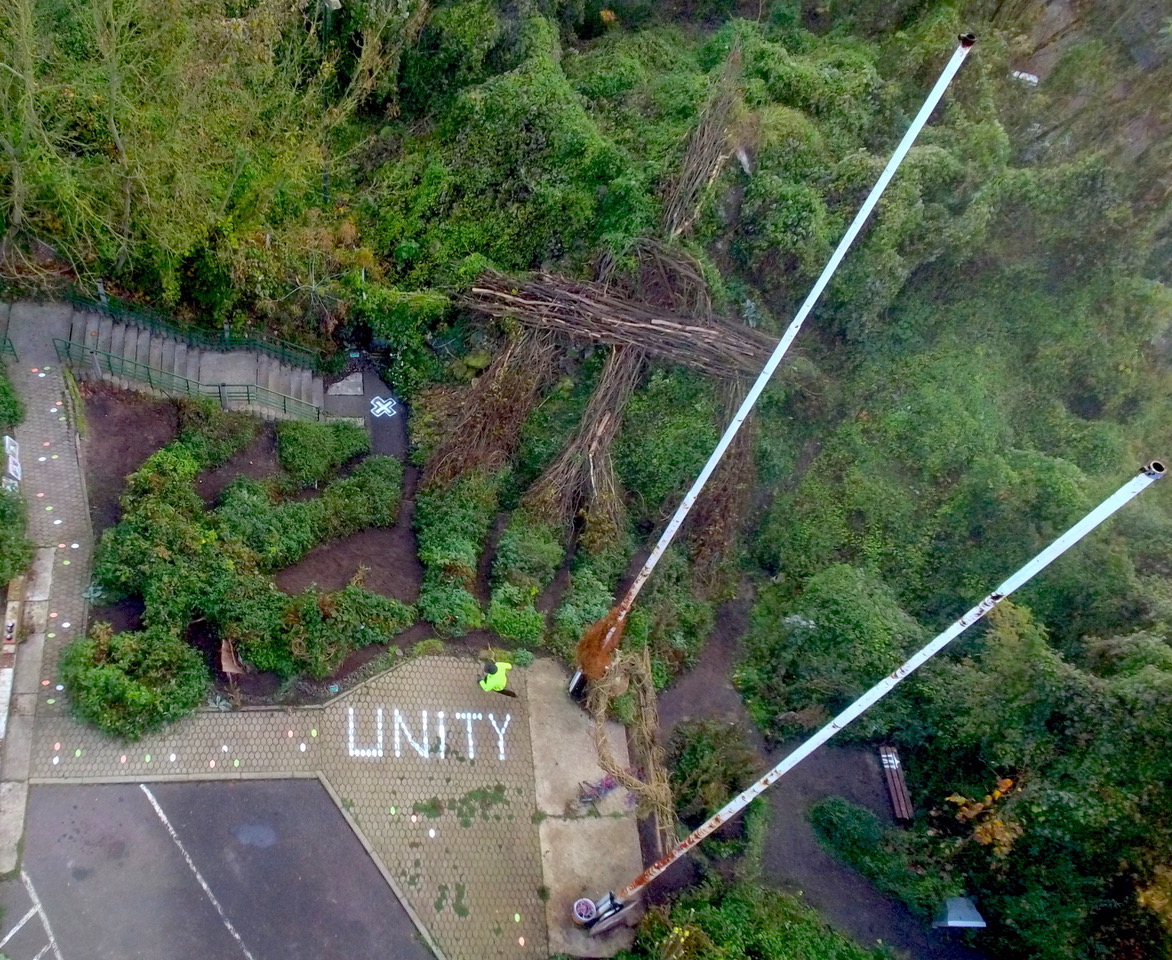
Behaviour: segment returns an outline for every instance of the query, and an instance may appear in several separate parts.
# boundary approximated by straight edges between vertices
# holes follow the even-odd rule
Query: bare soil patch
[[[277,446],[275,424],[270,422],[263,424],[255,440],[246,448],[240,451],[221,467],[203,471],[196,477],[195,490],[208,505],[214,504],[228,485],[238,477],[247,477],[260,481],[278,473],[280,469]]]
[[[119,502],[128,475],[138,469],[151,454],[173,440],[179,428],[175,402],[119,389],[108,383],[87,381],[79,384],[85,407],[86,435],[83,444],[85,476],[95,539],[108,527],[117,523],[121,514]]]

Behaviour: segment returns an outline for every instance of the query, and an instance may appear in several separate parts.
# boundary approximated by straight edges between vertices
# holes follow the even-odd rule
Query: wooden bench
[[[910,821],[914,819],[914,809],[910,799],[903,768],[896,749],[891,746],[880,746],[879,752],[887,787],[891,800],[895,819],[903,821]]]

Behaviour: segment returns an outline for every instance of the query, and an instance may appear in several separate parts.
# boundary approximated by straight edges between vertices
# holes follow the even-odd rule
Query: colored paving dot
[[[52,758],[52,763],[56,766],[59,762],[61,757],[55,756]]]
[[[78,749],[75,749],[75,757],[80,758],[82,755],[82,751],[80,748],[76,748]]]
[[[41,498],[45,496],[44,492],[39,492],[35,495],[39,498]]]
[[[311,729],[310,733],[311,737],[316,738],[318,735],[318,731],[315,729]]]
[[[59,456],[57,455],[52,455],[50,459],[54,460],[59,459]]]
[[[51,680],[45,679],[41,681],[42,686],[46,686],[50,685]]]
[[[73,543],[70,545],[72,549],[78,549],[80,545],[79,543]]]
[[[227,753],[229,749],[227,745],[222,745],[222,752]]]
[[[210,762],[209,760],[209,767],[214,769],[215,765],[215,760],[211,760]]]
[[[430,828],[428,832],[430,838],[434,838],[436,834],[436,832],[434,828]]]
[[[57,633],[53,632],[55,633],[49,633],[48,632],[47,637],[51,638],[55,638]]]
[[[43,378],[47,375],[46,374],[42,372],[43,373],[39,373],[38,376],[39,378]]]
[[[233,766],[235,767],[239,767],[240,763],[239,759],[234,759],[233,762]]]
[[[411,822],[413,823],[417,822],[418,819],[417,815],[412,814],[411,818]]]
[[[58,684],[55,689],[58,691],[62,691],[64,689],[62,684]]]
[[[44,441],[42,445],[45,447],[49,447],[52,443],[48,441]]]
[[[519,913],[515,913],[514,916],[514,920],[519,923],[521,920],[521,916]]]
[[[46,702],[49,704],[55,704],[56,702],[56,698],[47,698]]]
[[[287,736],[288,738],[292,738],[294,734],[292,730],[288,730],[287,732]]]
[[[59,525],[63,522],[61,519],[57,519],[53,521],[54,525]]]
[[[39,457],[38,458],[38,462],[45,462],[47,459],[47,457],[43,456]]]
[[[518,942],[521,947],[525,947],[525,939],[523,936],[518,938]]]
[[[170,762],[174,763],[176,760],[176,754],[172,753],[169,757]]]
[[[58,419],[58,420],[63,422],[64,421],[67,419],[65,416],[60,416]]]
[[[62,627],[64,628],[68,628],[71,626],[71,622],[66,621],[62,623]]]
[[[61,562],[64,564],[62,565],[71,565],[71,561],[69,560],[65,560]]]
[[[121,755],[120,758],[120,763],[124,763],[123,764],[127,762],[127,756],[125,755]]]
[[[31,372],[35,372],[33,373],[39,372],[39,369],[41,368],[31,368]]]
[[[57,413],[59,408],[55,406],[50,408],[50,412],[53,413]]]
[[[50,505],[45,507],[46,512],[47,511],[52,511],[54,506]]]
[[[300,750],[301,752],[305,752],[307,748],[307,747],[306,743],[302,742],[300,745]]]
[[[63,543],[61,543],[57,545],[59,549],[64,549],[66,545]]]
[[[49,616],[52,618],[56,618],[59,614],[56,612],[50,612]]]
[[[54,744],[54,748],[53,749],[58,752],[61,748],[61,746],[60,742],[58,742]]]
[[[397,811],[397,809],[394,805],[389,808],[389,812],[391,815],[395,815]]]
[[[144,759],[147,763],[151,762],[151,755],[149,754],[144,754]]]

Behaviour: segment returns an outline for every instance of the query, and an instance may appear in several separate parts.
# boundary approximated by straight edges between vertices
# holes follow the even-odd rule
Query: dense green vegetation
[[[32,545],[25,535],[25,505],[22,497],[15,491],[0,490],[0,583],[4,583],[25,569],[31,558]],[[13,388],[0,361],[0,433],[7,434],[24,419],[24,409],[22,401]]]
[[[109,596],[139,596],[145,604],[144,631],[112,635],[103,623],[66,649],[62,675],[77,714],[113,734],[132,739],[197,707],[210,678],[202,656],[182,639],[197,622],[205,622],[250,665],[288,677],[301,673],[324,678],[355,648],[387,640],[414,622],[413,608],[352,584],[328,594],[313,587],[292,597],[278,590],[268,573],[298,561],[313,545],[371,526],[389,526],[396,522],[403,466],[395,459],[374,457],[361,461],[348,475],[331,480],[315,498],[281,500],[278,490],[301,489],[292,476],[276,478],[267,486],[242,478],[227,489],[217,510],[207,513],[192,484],[199,470],[222,463],[252,439],[257,423],[245,415],[219,413],[211,405],[184,404],[179,439],[150,457],[129,480],[122,500],[123,520],[103,533],[95,561],[95,578]]]
[[[488,267],[627,282],[640,273],[639,241],[655,240],[697,264],[715,311],[775,336],[785,325],[867,191],[963,27],[982,37],[759,406],[737,534],[721,551],[719,571],[700,561],[712,530],[697,524],[667,555],[626,627],[627,647],[647,647],[658,686],[692,664],[717,621],[717,603],[748,580],[756,600],[737,681],[765,735],[788,738],[818,725],[1122,482],[1146,458],[1172,453],[1172,223],[1167,210],[1172,52],[1167,25],[1136,0],[1070,6],[1067,26],[1047,26],[1042,2],[685,3],[467,0],[347,3],[335,16],[265,0],[182,0],[183,16],[156,0],[14,0],[0,8],[0,275],[12,285],[99,277],[212,328],[258,326],[325,347],[353,338],[383,351],[387,377],[411,399],[416,463],[428,465],[453,408],[519,325],[487,323],[464,305],[470,282]],[[1160,896],[1172,856],[1169,754],[1172,494],[1165,481],[1033,582],[998,618],[964,638],[849,732],[899,741],[922,818],[900,843],[847,809],[821,809],[825,836],[870,877],[925,912],[934,888],[895,883],[900,861],[977,896],[992,926],[982,942],[1000,957],[1166,956],[1172,920]],[[608,609],[627,567],[689,482],[727,416],[724,387],[713,379],[650,360],[642,371],[611,450],[622,501],[615,530],[593,538],[581,511],[555,524],[524,499],[582,420],[608,349],[566,345],[550,387],[497,460],[419,490],[414,523],[426,572],[418,610],[445,637],[488,626],[512,647],[544,646],[569,658],[583,629]],[[371,458],[339,480],[335,469],[362,451],[358,437],[310,426],[286,427],[284,485],[238,482],[215,513],[202,513],[189,481],[203,464],[224,461],[237,428],[204,425],[153,458],[129,483],[124,522],[108,535],[97,568],[108,589],[143,595],[160,645],[201,615],[259,666],[321,673],[345,651],[336,624],[400,624],[408,614],[360,592],[283,598],[266,576],[323,538],[394,518],[399,468]],[[791,902],[739,888],[702,893],[641,940],[640,956],[673,955],[673,926],[704,932],[695,956],[789,956],[770,915],[801,925]],[[158,671],[123,634],[75,653],[75,701],[91,677],[126,699],[188,680]],[[711,104],[722,104],[728,161],[699,177],[691,225],[669,238],[662,224],[692,133]],[[537,610],[561,571],[567,585],[548,618]],[[1014,785],[988,809],[969,812],[1004,779]],[[1036,89],[1011,74],[1034,67],[1047,75]],[[317,498],[290,498],[293,485],[321,484]]]

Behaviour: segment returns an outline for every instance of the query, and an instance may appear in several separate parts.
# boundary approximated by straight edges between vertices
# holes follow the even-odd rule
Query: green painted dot
[[[54,508],[50,505],[45,508],[47,512],[51,512]]]
[[[521,916],[519,913],[515,913],[514,916],[514,920],[519,923],[521,920]]]
[[[53,460],[59,459],[59,456],[57,455],[52,455],[50,459]]]
[[[55,638],[56,637],[56,633],[49,633],[48,632],[47,637],[51,638]]]
[[[75,757],[79,757],[78,758],[82,756],[82,750],[79,748],[75,750]]]
[[[46,702],[49,704],[53,704],[56,702],[56,698],[48,698]]]
[[[394,806],[389,807],[389,811],[391,815],[395,815],[398,809]]]
[[[240,763],[239,759],[234,759],[233,763],[234,767],[239,767]]]
[[[64,560],[63,563],[63,565],[70,565],[72,561],[68,560]]]
[[[315,729],[311,729],[311,737],[317,737],[318,733],[319,732]]]
[[[59,421],[65,421],[67,418],[65,416],[61,416],[57,419],[59,419]]]
[[[144,758],[147,763],[151,762],[151,756],[150,754],[146,754]]]

